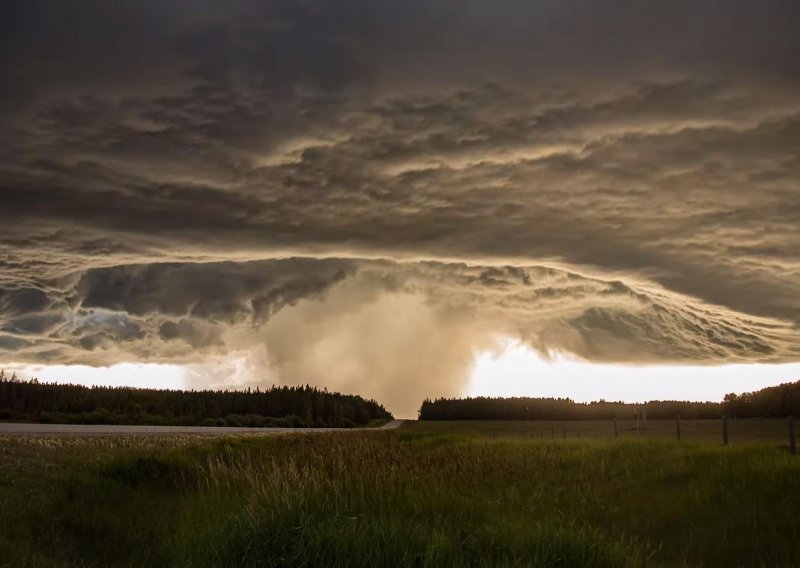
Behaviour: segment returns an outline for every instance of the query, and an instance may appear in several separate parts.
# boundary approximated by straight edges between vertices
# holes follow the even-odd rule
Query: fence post
[[[680,414],[677,415],[676,424],[676,428],[677,440],[680,441],[681,439],[681,419]]]
[[[788,417],[789,439],[789,448],[792,455],[795,456],[796,454],[796,441],[794,419],[793,415]]]
[[[566,439],[567,435],[567,431],[566,429],[562,429],[562,433],[563,439]]]
[[[640,428],[640,414],[641,413],[637,412],[636,417],[636,424],[637,436],[639,436],[641,435]]]
[[[722,428],[723,446],[727,446],[728,444],[728,425],[727,416],[723,414],[722,421]]]
[[[616,415],[613,419],[614,437],[616,440],[618,437],[618,427]]]

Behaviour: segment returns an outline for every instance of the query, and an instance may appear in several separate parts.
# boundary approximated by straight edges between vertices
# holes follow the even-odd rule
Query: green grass
[[[472,436],[535,439],[613,439],[614,433],[613,420],[581,421],[560,421],[532,420],[528,421],[415,421],[404,427],[418,433],[435,434],[458,433]],[[788,424],[786,419],[729,419],[728,424],[730,445],[757,444],[788,445]],[[641,421],[638,432],[636,420],[617,420],[618,437],[626,439],[642,439],[671,441],[676,439],[676,420],[648,420],[646,426]],[[685,420],[681,421],[681,437],[682,441],[722,443],[722,419]]]
[[[795,566],[800,564],[800,462],[772,444],[744,444],[722,448],[719,444],[632,439],[543,439],[518,436],[516,424],[451,424],[449,428],[416,423],[395,431],[246,436],[212,439],[191,437],[0,439],[0,562],[10,566],[465,566]]]

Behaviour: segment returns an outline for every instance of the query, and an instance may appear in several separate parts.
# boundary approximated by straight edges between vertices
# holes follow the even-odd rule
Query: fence
[[[725,445],[736,444],[767,443],[787,447],[792,455],[796,455],[795,421],[792,417],[781,419],[696,419],[687,420],[677,416],[673,419],[648,420],[643,417],[626,419],[579,421],[492,421],[493,427],[484,422],[475,422],[475,430],[491,437],[516,437],[545,439],[606,438],[629,439],[633,438],[706,442],[717,442]],[[459,421],[467,430],[471,421]]]

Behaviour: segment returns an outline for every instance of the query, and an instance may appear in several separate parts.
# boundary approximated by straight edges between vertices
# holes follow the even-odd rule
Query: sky
[[[8,0],[0,8],[0,366],[43,375],[93,376],[110,384],[213,386],[312,384],[374,397],[399,414],[411,414],[425,397],[530,391],[524,370],[549,375],[565,393],[632,399],[669,392],[682,399],[800,379],[800,254],[800,33],[800,4],[792,0],[679,0],[667,2],[563,0],[255,1],[102,1]],[[619,382],[607,370],[616,368],[649,371]],[[593,383],[568,370],[580,359]]]

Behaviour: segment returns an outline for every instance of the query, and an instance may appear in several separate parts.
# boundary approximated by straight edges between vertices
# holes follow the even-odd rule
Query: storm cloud
[[[800,56],[800,6],[790,1],[599,2],[545,0],[541,2],[192,2],[7,2],[2,6],[0,57],[0,361],[104,364],[135,360],[210,365],[232,353],[248,353],[256,378],[271,368],[270,380],[337,385],[400,399],[418,383],[445,394],[456,393],[475,354],[504,337],[518,338],[544,355],[567,352],[592,361],[708,363],[800,361],[800,84],[795,64]]]

